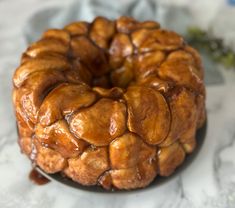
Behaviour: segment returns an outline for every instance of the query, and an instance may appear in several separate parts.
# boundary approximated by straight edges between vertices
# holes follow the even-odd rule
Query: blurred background
[[[235,146],[235,110],[234,106],[235,100],[235,0],[125,0],[22,0],[0,0],[0,208],[15,207],[29,208],[92,207],[117,207],[156,207],[235,208],[235,162],[234,158]],[[12,75],[19,62],[22,53],[30,43],[38,39],[47,28],[60,28],[73,21],[84,20],[91,21],[99,15],[113,19],[123,15],[132,16],[139,20],[155,20],[161,23],[162,27],[174,30],[183,35],[189,43],[200,50],[205,68],[207,90],[208,130],[206,141],[197,160],[180,176],[162,188],[149,192],[119,197],[114,195],[105,198],[105,196],[91,196],[86,193],[78,192],[74,195],[68,191],[60,188],[51,183],[45,187],[36,187],[28,180],[27,175],[30,169],[30,162],[21,155],[16,141],[15,120],[11,102]]]

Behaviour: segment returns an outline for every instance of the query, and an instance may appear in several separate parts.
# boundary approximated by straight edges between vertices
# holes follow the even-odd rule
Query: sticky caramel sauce
[[[46,178],[35,169],[32,169],[29,174],[29,179],[34,183],[38,185],[44,185],[50,182],[51,181]]]

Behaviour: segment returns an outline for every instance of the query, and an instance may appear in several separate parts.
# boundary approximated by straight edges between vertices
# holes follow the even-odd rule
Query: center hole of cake
[[[133,74],[132,69],[124,68],[126,67],[122,67],[114,70],[110,70],[110,72],[104,75],[97,77],[93,77],[92,83],[92,87],[100,87],[104,88],[109,89],[113,87],[117,87],[125,89],[134,81],[134,77]]]

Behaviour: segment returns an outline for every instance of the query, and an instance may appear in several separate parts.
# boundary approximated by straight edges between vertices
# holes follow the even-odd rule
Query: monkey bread
[[[90,23],[83,21],[71,23],[62,29],[49,29],[42,35],[41,39],[29,46],[22,56],[20,65],[16,70],[13,77],[14,88],[13,93],[13,100],[19,136],[19,144],[23,153],[46,173],[60,173],[85,186],[99,185],[106,189],[133,189],[146,187],[158,176],[170,176],[184,161],[185,157],[194,151],[197,142],[195,137],[197,130],[203,126],[206,117],[205,106],[205,87],[203,81],[203,68],[200,56],[197,51],[188,45],[181,36],[172,31],[161,29],[159,23],[152,21],[140,22],[130,17],[123,17],[116,20],[110,20],[103,17],[97,17]]]

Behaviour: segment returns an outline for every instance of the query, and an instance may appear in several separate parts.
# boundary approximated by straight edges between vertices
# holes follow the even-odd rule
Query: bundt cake
[[[84,186],[100,185],[106,189],[114,188],[121,189],[133,189],[145,187],[153,181],[156,176],[170,176],[174,171],[195,148],[196,144],[195,132],[205,123],[205,87],[203,81],[203,66],[198,52],[187,44],[180,35],[172,31],[161,29],[159,23],[152,21],[139,22],[130,17],[121,17],[114,21],[98,16],[91,24],[84,21],[71,23],[62,29],[50,29],[45,32],[40,40],[34,43],[23,53],[20,66],[16,69],[13,79],[14,86],[13,95],[13,100],[17,122],[20,148],[33,162],[48,174],[59,172]]]

